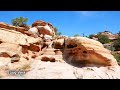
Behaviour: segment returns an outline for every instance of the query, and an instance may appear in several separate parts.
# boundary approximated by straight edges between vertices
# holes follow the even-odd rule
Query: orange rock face
[[[73,37],[66,39],[65,43],[65,47],[63,55],[64,59],[65,60],[69,62],[78,62],[86,64],[98,64],[106,66],[111,66],[118,65],[116,60],[109,50],[105,49],[103,45],[99,42],[85,37]]]
[[[38,32],[41,34],[46,35],[44,34],[51,35],[53,34],[49,32],[51,31],[46,30],[44,27],[40,27],[39,29],[38,27]]]
[[[42,57],[41,61],[46,61],[44,62],[50,61],[51,62],[55,62],[55,58],[53,57],[49,57],[45,56],[47,57]]]
[[[36,55],[32,55],[31,59],[32,58],[36,58],[38,56]]]
[[[41,20],[38,20],[32,24],[32,27],[39,26],[45,26],[47,23]]]
[[[51,60],[47,57],[42,57],[41,61],[49,61]]]
[[[22,52],[23,54],[28,53],[28,46],[27,45],[23,45],[22,48]]]
[[[38,45],[30,44],[29,49],[29,50],[33,51],[38,52],[40,51],[40,47]]]
[[[5,52],[2,52],[0,55],[0,57],[9,57],[10,59],[11,56]]]
[[[22,27],[17,27],[4,23],[0,22],[0,28],[5,28],[6,29],[18,31],[24,33],[22,32],[26,31],[26,29]]]

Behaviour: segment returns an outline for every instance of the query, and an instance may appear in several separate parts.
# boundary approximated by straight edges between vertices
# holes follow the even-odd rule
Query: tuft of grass
[[[0,75],[0,79],[1,78],[4,76]]]
[[[23,66],[18,69],[20,70],[27,71],[31,68],[30,65],[31,64],[25,64],[27,65],[23,65]]]

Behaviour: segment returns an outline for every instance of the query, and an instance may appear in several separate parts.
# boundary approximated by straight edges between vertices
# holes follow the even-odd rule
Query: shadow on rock
[[[66,59],[68,60],[64,59],[64,55],[63,57],[64,61],[68,64],[72,65],[72,66],[80,68],[85,67],[95,67],[99,68],[105,66],[103,65],[95,63],[97,64],[94,63],[91,63],[85,60],[81,61],[74,60]]]

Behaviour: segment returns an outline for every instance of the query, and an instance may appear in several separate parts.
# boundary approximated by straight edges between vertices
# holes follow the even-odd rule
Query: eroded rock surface
[[[55,34],[53,26],[49,23],[48,23],[44,21],[38,20],[32,24],[32,27],[36,27],[38,30],[39,34],[41,34],[45,35],[46,34],[47,35],[54,36]]]
[[[113,56],[109,50],[105,49],[103,45],[99,42],[85,37],[74,37],[58,36],[54,37],[55,35],[54,27],[51,24],[44,21],[38,20],[32,24],[32,26],[28,31],[23,27],[17,27],[3,23],[0,23],[0,78],[13,79],[120,79],[120,68],[117,63],[116,59]],[[9,75],[7,72],[11,70],[21,70],[26,72],[23,76],[17,75],[19,76],[13,75]]]
[[[34,44],[32,43],[40,43],[41,42],[41,38],[34,38],[21,33],[13,30],[9,30],[3,29],[0,28],[0,41],[10,43],[24,45],[29,45],[30,43]]]
[[[63,55],[64,59],[65,60],[69,62],[75,62],[85,64],[91,64],[89,63],[99,64],[107,66],[111,66],[118,65],[116,60],[109,50],[104,48],[104,47],[100,42],[84,37],[71,37],[65,40],[65,47]]]

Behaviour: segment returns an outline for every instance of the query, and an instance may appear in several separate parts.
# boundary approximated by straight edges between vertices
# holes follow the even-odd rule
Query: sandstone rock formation
[[[32,52],[39,52],[40,50],[39,44],[40,46],[43,40],[39,37],[37,38],[32,37],[17,31],[4,28],[1,28],[0,26],[0,57],[3,57],[7,59],[7,58],[11,58],[11,63],[16,62],[20,61],[19,60],[22,56],[23,53],[23,57],[26,53],[30,54],[30,50]],[[25,58],[28,58],[25,60],[29,59],[29,55]]]
[[[25,30],[26,32],[26,29],[22,27],[18,27],[14,26],[1,22],[0,23],[0,28],[4,28],[10,30],[14,30],[19,32],[24,33]]]
[[[116,35],[115,35],[108,31],[101,32],[102,36],[103,35],[109,36],[107,37],[111,40],[115,40],[116,39]]]
[[[35,35],[39,35],[38,29],[35,27],[33,27],[28,30],[28,31]]]
[[[3,23],[0,23],[0,77],[7,78],[15,78],[19,79],[20,77],[8,75],[8,71],[11,70],[21,70],[26,72],[25,75],[21,76],[21,78],[26,79],[30,78],[39,79],[51,79],[49,78],[56,79],[90,79],[88,78],[97,79],[109,79],[116,78],[114,79],[120,78],[120,70],[116,60],[112,55],[110,51],[104,48],[104,47],[100,42],[84,37],[73,37],[59,36],[55,36],[54,28],[51,24],[44,21],[38,20],[32,24],[32,26],[28,31],[23,27],[17,27]]]
[[[30,43],[34,44],[35,43],[40,43],[41,42],[41,38],[34,38],[21,33],[13,30],[1,29],[0,27],[0,41],[5,42],[16,44],[25,45],[29,45]]]
[[[59,40],[59,38],[53,41],[53,47],[56,49],[63,49],[64,47],[65,40],[64,42],[64,39],[66,38],[60,38]]]
[[[104,65],[107,66],[111,66],[118,65],[116,60],[109,50],[105,49],[103,45],[99,42],[91,39],[89,39],[85,37],[72,37],[65,40],[65,47],[63,55],[64,59],[65,60],[69,62],[77,62],[77,63],[79,62],[83,64],[91,64],[91,63]]]
[[[36,27],[38,30],[39,34],[44,34],[42,35],[48,34],[46,35],[54,36],[55,34],[53,26],[49,23],[39,20],[38,20],[32,24],[32,27]]]
[[[21,55],[22,47],[21,46],[17,44],[5,43],[1,43],[0,46],[0,52],[1,56],[2,54],[4,58],[6,56],[4,56],[5,54],[5,53],[10,57],[16,54],[17,54]],[[3,54],[4,54],[4,55],[3,55]]]

